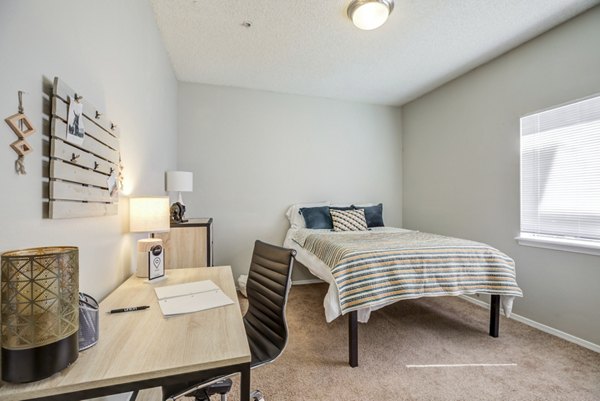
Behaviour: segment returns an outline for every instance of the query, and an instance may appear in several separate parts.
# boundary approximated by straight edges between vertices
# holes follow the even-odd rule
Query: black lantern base
[[[43,346],[21,350],[11,350],[2,348],[2,380],[6,382],[15,383],[25,383],[40,380],[48,377],[64,369],[76,360],[78,356],[78,331],[70,336],[56,342]]]

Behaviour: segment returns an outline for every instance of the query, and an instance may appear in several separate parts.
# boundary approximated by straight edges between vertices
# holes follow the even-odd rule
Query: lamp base
[[[152,280],[148,279],[143,281],[144,284],[154,284],[166,280],[169,276],[166,274],[162,276]]]
[[[53,343],[38,347],[19,350],[12,350],[2,347],[2,359],[1,363],[2,377],[2,381],[13,383],[25,383],[40,380],[48,377],[64,369],[74,362],[78,356],[78,332],[75,333],[63,339]]]
[[[149,270],[149,254],[155,246],[161,246],[162,248],[163,243],[162,239],[158,238],[147,238],[138,240],[137,245],[137,263],[136,276],[142,278],[148,278]]]

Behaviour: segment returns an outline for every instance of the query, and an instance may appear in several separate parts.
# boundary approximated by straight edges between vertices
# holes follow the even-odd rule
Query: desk
[[[187,381],[199,382],[217,376],[240,372],[242,401],[249,401],[250,385],[250,353],[230,267],[192,268],[169,270],[166,279],[153,284],[145,283],[145,279],[132,276],[100,303],[100,334],[98,344],[80,353],[78,360],[65,370],[41,381],[25,384],[13,384],[3,383],[0,389],[0,399],[4,401],[38,400],[53,401],[79,400]],[[210,310],[167,318],[163,317],[153,287],[208,279],[216,283],[235,303],[230,305]],[[150,305],[149,310],[114,314],[105,313],[111,309],[137,305]]]

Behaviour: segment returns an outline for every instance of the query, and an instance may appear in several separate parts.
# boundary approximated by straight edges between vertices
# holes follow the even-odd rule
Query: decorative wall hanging
[[[17,154],[18,158],[15,162],[15,171],[19,174],[25,175],[26,173],[24,162],[24,157],[33,150],[31,146],[27,141],[26,138],[35,133],[36,131],[31,122],[25,114],[22,99],[23,91],[18,91],[18,98],[19,104],[18,109],[18,113],[5,119],[6,122],[13,131],[18,137],[19,139],[10,145]]]
[[[50,156],[50,186],[49,218],[56,219],[114,215],[118,213],[118,193],[122,167],[120,163],[119,140],[119,128],[104,115],[57,77],[53,80]]]

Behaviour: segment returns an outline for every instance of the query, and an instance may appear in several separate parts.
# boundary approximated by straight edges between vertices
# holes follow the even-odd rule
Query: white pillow
[[[306,228],[304,218],[299,212],[300,208],[309,207],[329,206],[331,202],[329,201],[321,201],[323,202],[305,203],[300,203],[291,205],[286,212],[286,216],[290,223],[290,227],[295,229],[302,228]]]
[[[328,206],[332,207],[336,207],[340,208],[345,207],[351,207],[352,203],[337,203],[333,202]]]

